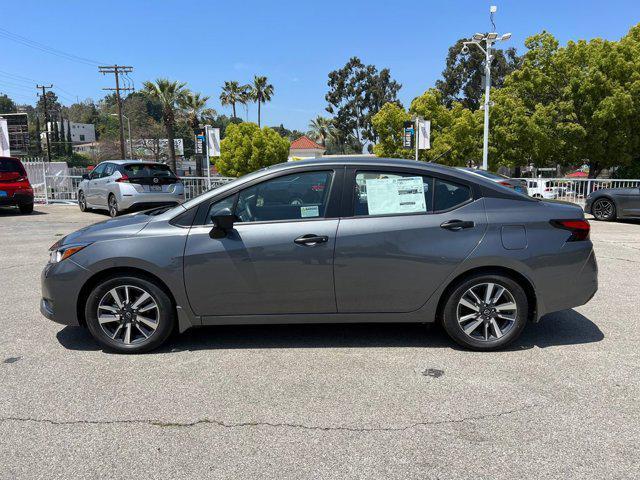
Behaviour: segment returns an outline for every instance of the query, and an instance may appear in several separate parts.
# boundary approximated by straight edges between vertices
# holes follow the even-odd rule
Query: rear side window
[[[124,173],[130,178],[162,177],[170,178],[175,177],[169,166],[162,164],[129,164],[124,166]]]
[[[427,213],[433,210],[432,206],[433,178],[408,173],[364,171],[356,173],[354,216],[406,214]]]
[[[470,187],[468,186],[449,181],[439,179],[435,179],[434,196],[435,211],[440,211],[452,209],[469,201],[472,197]]]
[[[329,170],[319,172],[310,172],[288,175],[269,180],[244,190],[239,193],[235,214],[241,222],[289,220],[320,218],[324,217],[328,201],[331,182],[333,174]]]
[[[18,173],[25,174],[24,169],[19,161],[14,159],[8,158],[0,158],[0,172],[9,173]]]

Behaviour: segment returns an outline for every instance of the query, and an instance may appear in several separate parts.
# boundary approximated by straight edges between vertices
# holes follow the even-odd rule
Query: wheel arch
[[[165,292],[171,301],[174,310],[177,304],[173,294],[164,281],[157,276],[143,269],[132,267],[111,267],[96,273],[87,280],[81,288],[78,297],[76,308],[78,323],[83,326],[86,326],[85,309],[87,299],[90,293],[97,284],[108,278],[118,276],[128,275],[138,277],[154,283]]]
[[[537,312],[538,300],[535,289],[531,280],[519,272],[511,268],[502,266],[480,266],[464,271],[450,281],[440,295],[436,311],[436,318],[438,322],[442,321],[443,310],[450,293],[462,282],[467,278],[474,275],[483,274],[496,274],[506,276],[517,282],[524,290],[527,297],[528,305],[528,321],[537,319]]]

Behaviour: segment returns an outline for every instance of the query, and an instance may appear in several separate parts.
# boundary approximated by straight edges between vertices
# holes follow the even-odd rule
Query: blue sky
[[[509,44],[522,51],[524,38],[544,29],[550,31],[563,43],[571,39],[600,37],[618,40],[635,23],[640,22],[640,0],[581,1],[469,0],[415,0],[411,2],[334,0],[316,1],[204,1],[200,2],[152,1],[69,1],[49,2],[0,0],[3,20],[0,33],[0,92],[7,93],[20,103],[33,103],[36,98],[31,79],[52,84],[64,104],[89,97],[99,100],[104,94],[100,87],[113,85],[113,77],[102,77],[94,66],[64,59],[11,41],[1,32],[8,31],[56,49],[100,62],[134,65],[132,77],[138,88],[144,80],[165,77],[188,82],[190,88],[211,97],[210,106],[228,114],[219,104],[220,87],[225,80],[251,81],[255,73],[268,76],[275,89],[274,100],[263,109],[264,125],[282,124],[289,128],[306,129],[310,119],[324,113],[327,73],[343,65],[352,56],[359,56],[364,62],[390,68],[393,77],[403,85],[400,96],[405,104],[431,86],[440,75],[448,47],[459,38],[490,29],[488,11],[491,4],[499,6],[496,21],[499,32],[514,32]],[[255,107],[250,107],[249,119],[255,121]]]

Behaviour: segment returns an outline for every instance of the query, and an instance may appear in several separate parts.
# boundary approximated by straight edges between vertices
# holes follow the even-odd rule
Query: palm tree
[[[252,90],[251,85],[246,84],[241,87],[241,91],[239,96],[238,103],[242,104],[245,108],[245,121],[248,121],[248,104],[252,99]]]
[[[244,103],[246,92],[250,86],[246,85],[241,85],[236,81],[225,81],[222,91],[219,98],[223,106],[230,105],[232,106],[233,117],[236,118],[236,103]]]
[[[257,102],[258,106],[258,125],[260,128],[261,120],[261,104],[270,101],[272,96],[274,92],[274,88],[271,84],[267,83],[268,81],[266,76],[254,76],[254,81],[252,86],[251,95],[252,99]]]
[[[310,135],[317,141],[319,141],[322,146],[326,146],[326,140],[334,134],[334,129],[333,125],[332,120],[325,118],[327,117],[318,116],[309,123]]]
[[[169,155],[172,169],[176,173],[177,167],[175,153],[174,136],[174,132],[176,121],[176,113],[187,90],[185,88],[186,83],[160,78],[153,82],[148,81],[144,83],[144,93],[150,97],[159,100],[162,106],[163,119],[168,141]]]

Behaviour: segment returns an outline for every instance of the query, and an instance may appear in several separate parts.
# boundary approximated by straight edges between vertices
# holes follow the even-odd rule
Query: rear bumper
[[[156,194],[150,193],[140,193],[133,195],[123,195],[117,200],[121,210],[137,207],[135,208],[145,208],[143,207],[151,208],[156,206],[169,205],[176,205],[185,201],[184,194],[176,194],[160,193]]]
[[[0,196],[0,206],[13,206],[33,204],[34,202],[34,197],[32,193],[22,193],[18,191],[13,194],[9,192],[8,196]],[[2,190],[1,186],[0,190]]]

